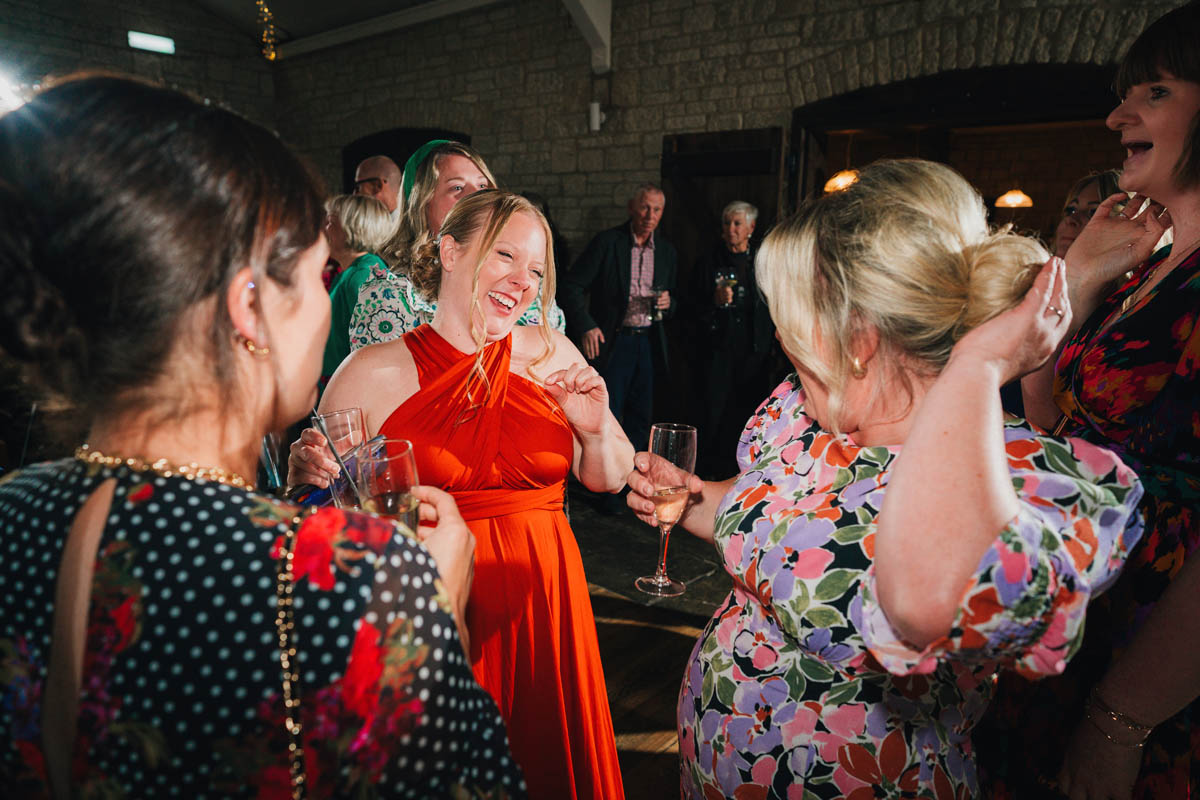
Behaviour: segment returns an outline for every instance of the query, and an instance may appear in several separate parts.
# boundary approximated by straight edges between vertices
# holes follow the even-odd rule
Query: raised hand
[[[998,366],[1001,385],[1035,370],[1050,358],[1068,329],[1072,315],[1066,276],[1066,265],[1061,258],[1051,257],[1036,278],[1033,285],[1019,305],[1000,314],[967,333],[953,348],[950,359],[971,358]]]
[[[305,484],[309,484],[324,488],[329,485],[332,477],[339,474],[340,468],[330,452],[324,436],[315,428],[305,428],[299,439],[291,444],[289,450],[287,486],[291,487]]]
[[[1172,224],[1170,213],[1163,207],[1141,194],[1135,194],[1118,213],[1114,211],[1117,204],[1128,200],[1125,192],[1118,192],[1104,200],[1069,249],[1066,257],[1071,269],[1070,281],[1073,287],[1106,285],[1148,259],[1155,245]]]
[[[606,385],[603,379],[595,369],[586,365],[577,364],[551,373],[544,381],[546,389],[562,407],[569,423],[576,433],[581,436],[600,434],[604,430],[606,418],[609,413],[609,399]]]

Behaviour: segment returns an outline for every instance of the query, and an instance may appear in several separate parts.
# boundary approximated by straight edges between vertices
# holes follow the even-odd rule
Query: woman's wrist
[[[1130,748],[1141,748],[1153,729],[1153,725],[1148,725],[1117,709],[1104,697],[1098,685],[1092,691],[1085,706],[1085,718],[1093,726],[1107,739],[1118,746]]]

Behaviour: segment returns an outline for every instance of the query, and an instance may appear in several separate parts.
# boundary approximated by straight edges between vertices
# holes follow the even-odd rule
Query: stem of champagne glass
[[[666,558],[669,538],[672,526],[668,524],[660,524],[660,548],[658,564],[655,576],[655,580],[660,583],[664,583],[669,580],[666,571]]]

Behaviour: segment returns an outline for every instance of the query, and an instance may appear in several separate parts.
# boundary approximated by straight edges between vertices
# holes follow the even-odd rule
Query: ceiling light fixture
[[[1029,208],[1033,206],[1033,201],[1029,196],[1019,189],[1014,188],[1006,192],[995,200],[995,206],[998,208]]]

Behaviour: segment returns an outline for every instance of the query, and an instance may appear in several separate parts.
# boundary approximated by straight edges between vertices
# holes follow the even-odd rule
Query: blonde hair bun
[[[858,181],[846,189],[805,202],[793,217],[779,225],[765,240],[756,261],[757,276],[786,349],[829,389],[833,408],[852,369],[851,341],[868,326],[879,333],[883,358],[916,371],[938,373],[945,364],[955,343],[967,332],[1021,301],[1048,254],[1039,242],[1004,230],[989,231],[983,199],[956,171],[940,163],[914,159],[878,161],[861,171]]]

